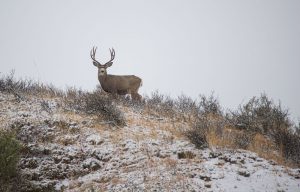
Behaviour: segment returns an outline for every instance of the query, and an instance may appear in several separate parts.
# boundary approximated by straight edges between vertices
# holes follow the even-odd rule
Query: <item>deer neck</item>
[[[107,75],[98,75],[98,78],[101,84],[105,82],[107,79]]]
[[[106,91],[106,86],[108,78],[106,71],[104,74],[102,74],[98,73],[98,79],[100,83],[102,88]]]

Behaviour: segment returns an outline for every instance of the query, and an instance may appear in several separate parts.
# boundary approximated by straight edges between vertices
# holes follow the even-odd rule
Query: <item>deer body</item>
[[[93,59],[93,63],[98,69],[98,79],[101,85],[102,89],[106,92],[113,94],[122,95],[130,94],[132,99],[137,100],[141,100],[141,96],[137,93],[139,89],[142,84],[142,80],[138,77],[133,75],[113,75],[107,74],[107,70],[106,69],[112,65],[115,54],[114,49],[110,50],[111,56],[111,60],[103,65],[98,62],[95,58],[96,50],[98,48],[93,48],[91,52],[91,58]]]

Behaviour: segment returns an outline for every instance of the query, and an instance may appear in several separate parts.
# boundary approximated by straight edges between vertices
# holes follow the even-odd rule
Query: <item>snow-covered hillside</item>
[[[293,192],[300,191],[300,169],[294,169],[279,165],[274,161],[268,161],[249,151],[243,150],[223,149],[212,146],[203,150],[198,149],[181,133],[188,128],[188,124],[184,122],[174,122],[165,117],[158,117],[154,115],[141,113],[138,108],[122,106],[117,106],[124,114],[126,121],[126,126],[122,127],[114,126],[109,122],[100,120],[97,116],[84,114],[68,110],[63,107],[65,101],[60,97],[50,97],[26,96],[19,100],[12,94],[0,92],[0,122],[5,129],[15,129],[18,133],[18,139],[25,145],[20,163],[20,172],[25,180],[20,184],[23,191],[133,191],[263,191],[288,191]]]

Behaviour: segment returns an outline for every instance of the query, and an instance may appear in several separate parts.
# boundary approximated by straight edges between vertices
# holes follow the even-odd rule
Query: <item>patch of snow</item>
[[[97,134],[93,134],[91,135],[86,138],[86,142],[87,142],[92,145],[99,145],[103,143],[105,141],[100,137],[101,136]]]

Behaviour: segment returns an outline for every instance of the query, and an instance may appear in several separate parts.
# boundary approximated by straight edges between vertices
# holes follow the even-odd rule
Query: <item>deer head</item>
[[[92,51],[91,49],[90,55],[93,61],[93,65],[97,67],[98,67],[99,73],[97,74],[102,75],[107,75],[107,71],[106,70],[107,68],[112,66],[114,58],[115,58],[115,52],[113,48],[111,50],[110,48],[111,59],[107,62],[105,64],[101,64],[100,62],[95,59],[95,55],[97,50],[97,47],[93,47]]]
[[[141,100],[141,96],[137,93],[139,89],[142,84],[142,80],[138,77],[133,75],[113,75],[107,74],[107,68],[112,66],[114,58],[115,58],[115,52],[113,48],[111,49],[110,50],[111,59],[107,62],[104,64],[102,64],[94,58],[97,50],[97,47],[93,47],[90,53],[91,58],[93,61],[93,65],[97,67],[98,69],[98,79],[100,83],[103,90],[109,93],[121,95],[131,94],[132,99]]]

